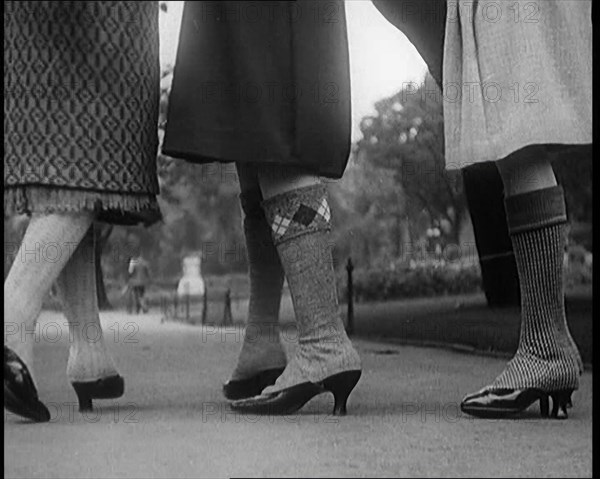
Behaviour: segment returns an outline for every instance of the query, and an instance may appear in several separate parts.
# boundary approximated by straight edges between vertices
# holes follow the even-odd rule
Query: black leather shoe
[[[284,415],[291,414],[299,410],[311,399],[315,396],[328,391],[333,393],[335,402],[332,414],[341,416],[347,413],[346,404],[349,395],[356,385],[361,375],[361,370],[354,370],[340,373],[329,377],[318,383],[306,382],[273,394],[263,395],[235,402],[231,404],[232,409],[249,414],[270,415]]]
[[[223,392],[225,397],[230,400],[238,400],[258,396],[262,391],[266,387],[274,384],[277,379],[283,372],[285,368],[274,368],[272,369],[264,370],[249,378],[241,380],[230,380],[223,385]]]
[[[38,393],[31,376],[26,365],[13,350],[4,345],[4,407],[9,411],[20,416],[36,422],[48,422],[50,419],[50,413],[46,406],[38,399]]]
[[[567,408],[571,402],[571,396],[573,389],[545,392],[539,389],[530,388],[522,389],[484,389],[476,393],[467,396],[461,403],[461,411],[477,417],[488,418],[503,418],[512,416],[525,410],[539,399],[541,416],[562,419],[567,419]],[[549,411],[549,397],[553,402],[553,408],[550,415]]]
[[[91,411],[93,408],[92,399],[111,399],[121,397],[124,393],[124,381],[120,374],[108,377],[99,379],[95,381],[81,382],[73,382],[71,383],[78,397],[79,405],[79,411]]]

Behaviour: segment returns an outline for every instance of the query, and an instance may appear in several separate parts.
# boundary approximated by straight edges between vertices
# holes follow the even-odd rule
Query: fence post
[[[207,314],[207,308],[208,304],[207,297],[207,288],[205,285],[205,289],[203,297],[203,308],[202,313],[201,324],[204,325],[206,324]]]
[[[190,318],[190,297],[189,293],[186,293],[186,322],[190,323],[189,322]]]
[[[346,331],[349,336],[354,333],[354,319],[353,296],[353,280],[352,276],[353,270],[353,264],[351,258],[349,257],[346,265],[347,275],[347,324]]]
[[[231,309],[231,291],[229,288],[226,290],[225,297],[224,308],[223,321],[223,325],[233,324],[232,314]]]
[[[164,295],[161,295],[161,308],[162,312],[161,323],[168,321],[169,307],[169,305],[168,296]]]

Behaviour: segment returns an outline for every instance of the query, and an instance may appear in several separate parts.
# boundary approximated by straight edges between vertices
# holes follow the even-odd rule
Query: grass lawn
[[[437,345],[456,345],[459,349],[492,353],[504,356],[511,356],[517,348],[520,328],[520,315],[519,308],[505,308],[493,309],[488,307],[483,294],[448,297],[441,297],[356,305],[354,327],[356,336],[394,342]],[[566,307],[570,330],[586,364],[591,364],[593,348],[592,333],[592,287],[578,289],[567,294]]]
[[[468,352],[479,352],[510,357],[517,348],[520,328],[520,313],[518,308],[488,308],[483,293],[466,295],[411,299],[385,302],[355,304],[354,336],[387,342],[434,346],[448,346]],[[592,287],[584,287],[567,293],[566,305],[570,329],[586,364],[591,364],[593,347],[592,336]],[[283,294],[279,320],[288,328],[295,328],[294,312],[289,294]],[[224,300],[214,299],[208,302],[207,324],[223,324]],[[244,298],[233,298],[231,310],[234,324],[245,324],[248,300]],[[190,322],[200,324],[203,305],[190,303]],[[180,320],[185,320],[185,308],[180,304],[179,311]],[[341,310],[345,322],[347,317],[347,307],[343,304]]]

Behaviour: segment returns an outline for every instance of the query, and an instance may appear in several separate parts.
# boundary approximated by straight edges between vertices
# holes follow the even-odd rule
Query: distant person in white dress
[[[177,293],[178,296],[188,296],[203,297],[205,293],[205,285],[201,273],[201,257],[197,255],[188,256],[183,259],[183,275],[178,284]]]

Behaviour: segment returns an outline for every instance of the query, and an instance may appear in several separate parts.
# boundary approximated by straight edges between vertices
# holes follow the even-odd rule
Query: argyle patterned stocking
[[[266,388],[264,394],[273,393],[307,381],[318,382],[331,375],[346,371],[361,369],[361,362],[358,354],[347,336],[340,316],[330,241],[330,213],[325,186],[313,185],[281,194],[267,200],[263,204],[266,216],[271,225],[273,237],[286,275],[295,311],[298,329],[298,345],[295,354],[275,384]]]

